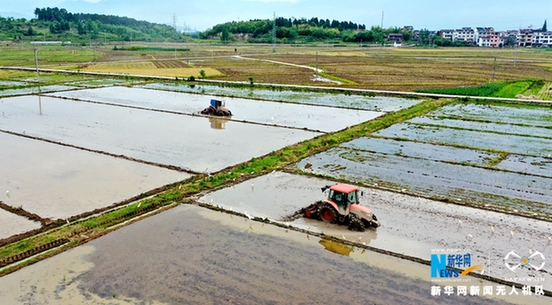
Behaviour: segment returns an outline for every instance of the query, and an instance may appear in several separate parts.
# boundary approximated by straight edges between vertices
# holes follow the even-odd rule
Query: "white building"
[[[456,29],[453,33],[452,40],[455,41],[464,41],[468,43],[473,43],[476,41],[475,32],[471,27],[464,27],[461,29]]]
[[[552,47],[552,32],[550,31],[545,32],[541,31],[537,32],[535,32],[533,36],[533,40],[532,44],[533,46]]]

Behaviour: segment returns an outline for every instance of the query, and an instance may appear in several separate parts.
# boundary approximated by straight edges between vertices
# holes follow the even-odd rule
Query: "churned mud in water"
[[[471,262],[484,265],[484,274],[504,280],[511,277],[544,278],[544,289],[552,290],[551,268],[547,265],[541,272],[525,265],[514,273],[505,267],[505,258],[509,252],[513,250],[520,255],[530,255],[539,251],[546,257],[552,257],[552,223],[452,204],[448,204],[423,198],[369,188],[359,188],[365,192],[361,199],[361,204],[370,208],[382,225],[376,229],[370,228],[361,233],[349,231],[346,226],[325,223],[320,221],[300,218],[287,224],[314,232],[319,232],[381,249],[429,260],[432,253],[447,253],[446,249],[462,249],[474,255]],[[256,217],[267,218],[285,223],[284,216],[323,198],[320,187],[334,182],[317,178],[275,172],[236,185],[197,196],[199,201]],[[540,257],[534,257],[536,264]]]
[[[0,129],[47,139],[93,150],[106,152],[115,155],[120,155],[159,164],[176,166],[198,172],[212,172],[269,153],[282,147],[314,137],[320,134],[301,130],[232,122],[227,122],[224,129],[217,129],[207,117],[197,117],[92,103],[72,101],[49,97],[24,96],[0,99]]]
[[[12,305],[21,304],[58,304],[63,305],[86,304],[94,305],[105,304],[113,305],[136,304],[160,305],[161,303],[152,301],[147,303],[128,297],[120,297],[116,298],[112,295],[107,298],[91,293],[79,287],[78,277],[84,273],[90,271],[95,265],[87,259],[95,252],[95,247],[84,245],[53,257],[34,265],[29,266],[9,275],[0,278],[0,304],[8,304]]]
[[[210,211],[194,206],[181,206],[131,225],[72,250],[19,271],[0,278],[0,302],[4,304],[43,304],[47,303],[66,304],[156,304],[459,304],[505,304],[509,302],[521,304],[522,298],[505,296],[495,300],[482,296],[448,296],[432,297],[430,293],[433,283],[423,279],[423,272],[429,273],[429,267],[418,264],[355,248],[350,249],[349,257],[330,252],[340,245],[331,246],[324,240],[222,213]],[[493,284],[468,277],[468,284],[479,286]],[[532,303],[543,303],[547,298],[531,296]]]
[[[385,152],[372,152],[375,148],[368,146],[358,149],[348,148],[349,144],[314,155],[303,160],[296,165],[300,170],[308,164],[313,165],[307,170],[310,172],[338,177],[346,177],[350,180],[362,181],[369,184],[378,183],[384,185],[390,185],[398,190],[405,189],[412,193],[422,194],[444,198],[460,198],[474,202],[520,210],[532,213],[552,213],[552,190],[550,186],[552,182],[552,178],[520,172],[512,172],[498,171],[488,168],[468,166],[461,162],[456,164],[449,161],[443,160],[447,156],[437,159],[426,159],[420,154],[407,149],[413,145],[405,144],[405,153],[389,154]],[[473,162],[469,155],[474,155],[469,153],[466,162]],[[460,160],[460,156],[455,159]]]
[[[80,100],[91,101],[159,110],[190,114],[197,114],[203,109],[208,107],[211,99],[216,99],[224,101],[233,114],[232,120],[252,122],[273,125],[328,132],[335,131],[373,119],[383,114],[383,112],[337,108],[265,101],[237,98],[226,98],[209,95],[202,95],[137,88],[119,87],[109,87],[105,88],[62,92],[51,94],[60,97],[75,98]]]
[[[28,212],[36,214],[43,218],[62,219],[74,216],[108,206],[170,183],[189,178],[189,174],[149,165],[45,142],[12,135],[0,132],[0,143],[6,143],[0,147],[0,185],[1,189],[0,200],[9,206],[21,207]],[[4,226],[6,222],[0,222],[0,232]]]
[[[14,235],[19,234],[36,229],[40,228],[41,224],[37,222],[32,221],[25,218],[1,209],[0,210],[0,239],[7,238]],[[6,201],[4,198],[0,201]],[[2,194],[0,197],[4,195]]]

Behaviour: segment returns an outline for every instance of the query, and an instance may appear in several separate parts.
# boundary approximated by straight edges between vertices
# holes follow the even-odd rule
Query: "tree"
[[[34,36],[34,31],[32,27],[30,25],[27,31],[27,35],[30,36]]]
[[[227,27],[223,27],[221,35],[221,41],[225,44],[227,44],[229,40],[230,36],[229,32]]]
[[[547,20],[545,20],[543,26],[542,25],[542,29],[545,33],[547,30]]]

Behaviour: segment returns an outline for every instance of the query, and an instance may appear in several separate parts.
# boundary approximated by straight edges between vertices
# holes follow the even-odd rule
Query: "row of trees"
[[[274,38],[281,42],[293,42],[299,40],[306,42],[312,41],[331,40],[337,40],[345,42],[370,43],[383,43],[389,34],[394,33],[403,33],[403,39],[409,41],[412,37],[412,32],[401,28],[389,28],[385,29],[377,26],[374,26],[367,30],[365,25],[361,25],[350,22],[325,19],[312,18],[308,20],[304,18],[300,19],[286,18],[279,17],[273,21],[267,19],[261,20],[259,19],[247,21],[234,21],[216,25],[212,28],[200,34],[200,38],[207,39],[213,39],[220,38],[222,41],[227,42],[238,39],[245,39],[251,42],[272,42]]]

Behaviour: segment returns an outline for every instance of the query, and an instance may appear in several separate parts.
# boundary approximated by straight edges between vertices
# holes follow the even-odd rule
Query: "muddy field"
[[[471,297],[454,295],[437,297],[428,297],[432,283],[424,279],[423,274],[428,271],[426,266],[351,247],[348,257],[327,250],[332,248],[327,241],[303,234],[192,206],[182,206],[131,225],[79,247],[0,279],[0,302],[4,304],[44,304],[54,302],[58,304],[314,304],[474,304],[522,304],[529,300],[534,304],[545,304],[547,299],[534,296]],[[468,277],[466,284],[481,287],[494,284]]]
[[[514,273],[504,267],[504,258],[512,249],[524,254],[533,250],[542,252],[546,256],[552,253],[552,223],[522,217],[439,202],[404,194],[369,188],[360,188],[365,192],[360,202],[371,209],[381,222],[381,226],[375,229],[371,228],[364,232],[347,231],[347,227],[304,218],[300,218],[294,221],[286,221],[285,217],[325,196],[321,191],[322,186],[334,184],[333,181],[279,172],[274,173],[197,197],[202,202],[255,217],[266,218],[313,232],[324,232],[324,234],[385,250],[427,260],[434,251],[440,249],[469,249],[474,261],[485,266],[484,274],[503,279],[511,277]],[[552,289],[552,278],[546,270],[540,272],[527,268],[517,272],[517,277],[545,278],[546,289]],[[436,232],[446,232],[445,236]]]
[[[185,204],[122,228],[79,247],[0,278],[0,303],[121,304],[187,304],[210,303],[247,304],[310,304],[314,303],[365,304],[456,304],[549,303],[548,296],[431,296],[432,286],[458,286],[458,282],[431,279],[429,266],[411,261],[429,261],[431,253],[471,253],[474,264],[483,264],[483,274],[502,281],[541,286],[551,292],[552,284],[548,263],[540,272],[525,264],[513,272],[505,267],[505,256],[511,251],[528,256],[538,251],[551,258],[552,223],[524,217],[517,212],[548,213],[551,181],[547,159],[549,137],[546,132],[549,109],[524,112],[525,121],[497,120],[492,113],[509,113],[500,106],[485,115],[485,108],[476,106],[457,109],[453,107],[382,130],[373,137],[360,138],[292,165],[286,171],[303,171],[306,175],[295,175],[281,170],[195,196],[190,199],[240,213],[242,217]],[[11,204],[45,217],[67,217],[109,205],[155,187],[179,181],[199,172],[210,173],[327,132],[339,130],[410,105],[413,100],[359,98],[346,105],[338,98],[315,103],[279,103],[237,98],[224,98],[236,116],[227,121],[192,115],[215,96],[162,91],[149,88],[108,87],[97,89],[57,92],[44,96],[13,97],[0,99],[0,140],[11,145],[0,149],[0,158],[12,161],[0,166],[1,172],[8,172],[9,192],[0,195],[7,211]],[[364,183],[362,203],[372,209],[383,225],[363,232],[353,232],[344,227],[309,219],[283,220],[289,215],[323,197],[319,187],[336,182],[331,177]],[[35,223],[0,213],[2,223],[13,224],[17,231],[34,229]],[[462,205],[465,201],[511,208],[509,215]],[[466,276],[466,286],[497,287],[501,285]],[[290,228],[282,228],[251,220],[246,217],[268,218]],[[322,233],[356,245],[356,247],[317,237]],[[417,193],[430,197],[447,197],[454,204],[417,197]],[[484,141],[461,142],[481,135],[491,135]],[[302,99],[286,92],[281,100]],[[523,144],[525,149],[533,154],[513,149]],[[313,173],[326,175],[327,179],[313,178]],[[411,260],[381,254],[386,251]],[[8,235],[14,231],[1,229],[0,233]],[[496,125],[477,122],[490,119]],[[515,144],[503,146],[506,140]]]
[[[430,195],[462,203],[467,201],[483,206],[494,206],[514,212],[521,211],[530,215],[542,215],[551,213],[552,195],[551,155],[552,137],[549,131],[549,119],[552,114],[549,107],[515,107],[460,104],[442,109],[425,117],[413,119],[401,124],[397,124],[376,133],[371,137],[360,138],[317,155],[302,160],[296,167],[302,170],[308,163],[313,166],[306,171],[338,177],[342,177],[372,185],[377,184],[397,190],[417,194]]]

